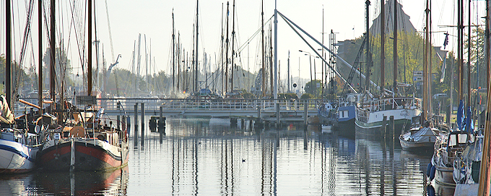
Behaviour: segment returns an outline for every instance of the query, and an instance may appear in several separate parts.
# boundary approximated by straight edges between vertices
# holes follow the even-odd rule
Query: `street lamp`
[[[298,52],[305,53],[306,57],[307,55],[309,56],[310,70],[310,82],[311,88],[313,84],[312,73],[312,58],[311,60],[312,54],[311,56],[310,52],[299,50],[300,51]],[[315,91],[314,91],[316,94],[316,89],[314,86]],[[314,60],[315,62],[315,59]]]

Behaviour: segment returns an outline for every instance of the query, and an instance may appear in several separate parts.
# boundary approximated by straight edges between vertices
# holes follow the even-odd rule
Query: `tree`
[[[315,97],[319,97],[321,95],[322,91],[322,85],[320,80],[313,80],[308,82],[307,82],[304,88],[305,92],[311,94]]]

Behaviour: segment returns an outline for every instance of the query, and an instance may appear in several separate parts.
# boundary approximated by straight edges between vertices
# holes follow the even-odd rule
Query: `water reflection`
[[[96,194],[125,195],[127,194],[128,177],[128,171],[127,167],[122,169],[105,172],[76,172],[72,173],[68,172],[36,172],[19,175],[10,175],[0,177],[0,195],[53,195],[92,195]]]
[[[276,129],[255,129],[247,122],[243,123],[239,121],[238,126],[231,125],[229,120],[167,118],[165,132],[151,132],[149,128],[137,126],[138,130],[132,130],[130,137],[134,145],[130,150],[129,172],[120,171],[115,174],[95,174],[96,176],[76,173],[72,176],[67,173],[37,173],[20,176],[16,179],[0,179],[0,195],[9,195],[3,194],[4,186],[17,186],[21,188],[8,188],[7,192],[15,195],[27,193],[84,194],[116,193],[122,195],[227,195],[231,194],[246,195],[422,195],[426,193],[428,183],[423,176],[432,154],[418,154],[401,150],[400,145],[390,137],[374,137],[364,134],[358,134],[353,138],[346,138],[330,134],[322,134],[318,127],[298,128],[293,125]],[[442,187],[432,187],[437,191]],[[148,115],[145,123],[150,119]]]

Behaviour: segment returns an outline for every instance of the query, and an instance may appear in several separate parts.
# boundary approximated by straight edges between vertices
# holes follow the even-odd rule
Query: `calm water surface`
[[[231,128],[229,120],[215,119],[190,119],[168,118],[165,133],[152,132],[146,127],[142,135],[140,127],[136,136],[133,129],[130,134],[130,158],[128,167],[111,172],[101,172],[55,173],[35,172],[22,175],[0,176],[0,195],[35,195],[40,194],[73,195],[100,194],[119,195],[287,195],[426,195],[426,179],[424,172],[431,157],[431,153],[414,153],[403,151],[397,141],[393,142],[391,137],[384,139],[371,137],[357,133],[356,138],[349,139],[330,134],[323,134],[311,126],[305,131],[294,126],[278,129],[252,130],[247,126]],[[436,185],[435,189],[442,194],[449,194],[448,190]],[[147,127],[150,116],[146,116]]]

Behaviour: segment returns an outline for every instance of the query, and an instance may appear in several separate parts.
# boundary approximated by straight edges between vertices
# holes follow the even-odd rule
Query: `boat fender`
[[[430,172],[432,167],[433,166],[431,162],[429,163],[428,163],[426,171],[426,176],[429,177],[430,176]]]
[[[431,168],[429,178],[430,176],[430,181],[432,181],[433,180],[435,176],[436,168],[437,167],[433,166]]]
[[[426,187],[427,191],[427,195],[430,196],[435,196],[435,190],[433,186],[431,185],[429,185]]]

